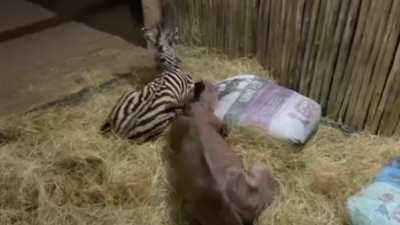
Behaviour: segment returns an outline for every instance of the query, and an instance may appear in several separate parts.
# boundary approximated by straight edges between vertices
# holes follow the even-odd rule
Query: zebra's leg
[[[151,132],[146,139],[146,140],[150,140],[156,138],[157,138],[164,133],[164,131],[168,128],[172,121],[176,116],[174,113],[170,113],[170,114],[165,116],[164,118],[164,122],[161,123],[157,128],[152,131]]]
[[[150,141],[157,140],[163,132],[165,130],[159,129],[161,130],[158,130],[154,132],[150,135],[145,138],[142,142],[142,143]]]
[[[178,104],[169,104],[165,107],[169,109],[168,110],[169,114],[167,114],[166,118],[169,117],[176,118],[178,116],[183,114],[184,110],[187,105],[184,101],[184,103]]]
[[[169,113],[161,116],[156,119],[161,122],[160,123],[153,127],[140,133],[136,133],[128,132],[127,135],[128,139],[135,140],[139,143],[143,143],[149,141],[149,140],[153,140],[160,136],[166,129],[170,124],[171,120],[175,118],[175,112],[171,112]]]

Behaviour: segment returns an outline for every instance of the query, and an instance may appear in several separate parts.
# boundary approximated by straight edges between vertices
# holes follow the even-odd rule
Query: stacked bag
[[[247,74],[235,76],[217,83],[218,93],[218,102],[215,113],[217,117],[232,125],[250,125],[258,127],[265,131],[266,135],[296,144],[304,144],[312,135],[317,129],[321,116],[321,107],[317,102],[294,91],[278,85],[269,80],[263,79],[255,75]]]
[[[400,158],[398,158],[383,167],[376,176],[373,182],[363,189],[357,194],[349,199],[347,203],[347,209],[349,216],[352,225],[396,225],[400,224]]]

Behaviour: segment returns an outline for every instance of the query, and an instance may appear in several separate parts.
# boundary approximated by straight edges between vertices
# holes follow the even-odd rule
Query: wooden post
[[[142,1],[143,13],[144,23],[144,27],[148,28],[154,26],[158,24],[162,21],[162,5],[161,0],[140,0]],[[147,48],[151,53],[151,54],[155,55],[156,51],[156,50],[155,46],[154,46],[146,40]]]
[[[146,27],[150,27],[155,25],[162,21],[162,7],[161,0],[141,0],[142,2],[143,12],[144,22],[144,26]]]

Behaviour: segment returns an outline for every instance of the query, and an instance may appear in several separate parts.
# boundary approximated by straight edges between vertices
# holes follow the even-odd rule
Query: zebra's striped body
[[[139,91],[133,91],[122,96],[114,107],[106,122],[102,127],[102,131],[106,131],[110,130],[119,136],[123,138],[141,140],[145,141],[162,133],[170,124],[172,119],[174,119],[181,110],[185,102],[190,99],[193,93],[194,83],[190,75],[185,72],[181,69],[179,57],[177,58],[172,45],[170,33],[157,30],[157,37],[150,38],[154,43],[157,48],[158,60],[163,73],[147,84]]]

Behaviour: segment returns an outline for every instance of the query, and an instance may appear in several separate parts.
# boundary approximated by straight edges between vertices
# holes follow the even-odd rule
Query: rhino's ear
[[[193,97],[192,102],[196,102],[200,100],[200,97],[202,93],[205,89],[205,86],[204,81],[197,81],[199,82],[195,82],[193,90]]]
[[[193,115],[192,112],[192,105],[188,103],[187,105],[186,103],[183,107],[182,114],[185,116],[189,116],[189,117]]]

